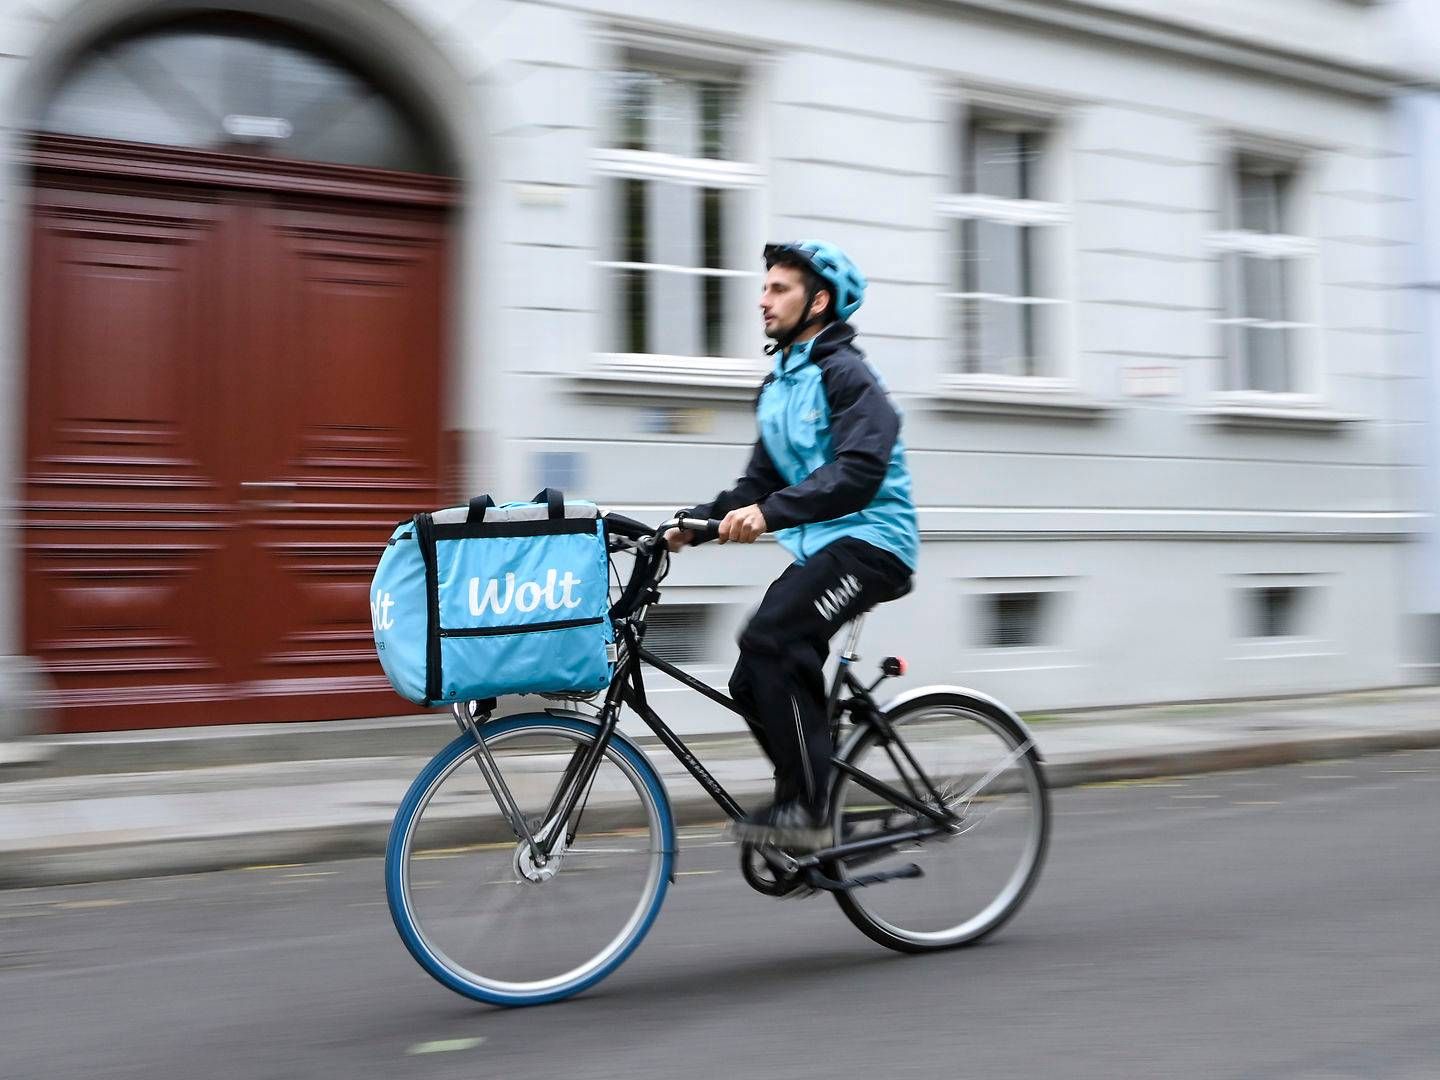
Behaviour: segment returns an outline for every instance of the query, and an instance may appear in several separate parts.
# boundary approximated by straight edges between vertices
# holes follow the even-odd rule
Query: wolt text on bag
[[[562,493],[546,488],[532,502],[495,505],[489,495],[473,498],[468,506],[419,514],[395,528],[377,567],[371,587],[372,625],[381,666],[398,694],[421,706],[523,693],[593,692],[608,685],[613,665],[613,628],[609,616],[608,562],[603,521],[594,503],[564,500]]]

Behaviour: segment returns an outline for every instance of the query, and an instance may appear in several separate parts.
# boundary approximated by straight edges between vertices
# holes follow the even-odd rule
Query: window
[[[74,67],[49,105],[40,125],[47,132],[419,172],[440,172],[444,166],[435,141],[416,114],[368,76],[325,48],[283,27],[247,17],[222,15],[187,18],[100,43]]]
[[[991,594],[985,598],[989,608],[985,629],[987,648],[1013,648],[1034,647],[1047,644],[1045,628],[1051,594],[1043,592],[1006,592]]]
[[[1221,254],[1223,313],[1218,321],[1225,335],[1225,367],[1222,389],[1229,392],[1279,394],[1313,393],[1313,378],[1307,354],[1313,323],[1307,318],[1316,265],[1317,244],[1300,234],[1302,176],[1294,160],[1245,152],[1234,155],[1226,175],[1224,218],[1227,230],[1212,239]]]
[[[1029,378],[1058,375],[1060,353],[1058,314],[1062,303],[1058,270],[1068,210],[1054,200],[1054,134],[1051,122],[1030,116],[972,110],[962,126],[959,193],[941,199],[941,214],[950,220],[951,290],[942,296],[948,304],[958,367],[961,374]]]
[[[753,188],[758,184],[759,170],[741,160],[743,93],[738,71],[717,66],[685,70],[635,62],[604,74],[607,145],[595,155],[601,177],[608,225],[600,265],[604,276],[605,352],[626,355],[649,354],[695,358],[736,356],[748,353],[747,339],[753,334],[758,242],[751,234]]]
[[[1304,588],[1279,585],[1247,589],[1247,635],[1254,638],[1296,637],[1302,633],[1303,600]]]
[[[703,663],[714,659],[712,618],[713,606],[706,604],[670,604],[653,606],[648,611],[644,646],[662,660],[679,665]]]

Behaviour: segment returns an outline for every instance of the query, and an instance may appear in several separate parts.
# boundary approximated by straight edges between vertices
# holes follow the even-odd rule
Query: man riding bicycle
[[[824,241],[803,241],[765,246],[766,273],[760,307],[775,364],[755,399],[759,434],[743,477],[711,502],[680,512],[686,518],[722,518],[718,542],[751,543],[769,531],[793,555],[794,562],[771,586],[739,639],[741,653],[728,687],[776,771],[775,801],[746,816],[735,828],[741,839],[799,847],[824,845],[832,748],[823,677],[830,640],[842,625],[876,605],[907,593],[917,561],[919,538],[903,444],[899,438],[900,416],[880,379],[854,343],[855,331],[847,321],[862,304],[867,280],[841,249]],[[693,532],[676,529],[666,536],[672,552],[698,541]]]

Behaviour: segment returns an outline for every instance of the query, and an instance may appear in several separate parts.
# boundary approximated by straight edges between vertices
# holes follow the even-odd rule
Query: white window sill
[[[1052,378],[985,375],[951,375],[944,378],[939,389],[924,396],[933,407],[940,410],[994,415],[1086,420],[1098,419],[1113,409],[1113,405],[1081,394],[1070,380]]]
[[[1220,427],[1256,430],[1308,431],[1321,432],[1338,431],[1347,425],[1363,421],[1364,416],[1325,409],[1319,399],[1292,394],[1234,393],[1217,395],[1209,404],[1196,410],[1197,415]]]
[[[1315,659],[1336,657],[1342,655],[1335,650],[1333,642],[1317,638],[1298,635],[1279,635],[1271,637],[1238,639],[1234,644],[1234,651],[1228,659],[1235,661],[1250,661]]]
[[[569,374],[578,393],[601,397],[650,399],[665,398],[752,401],[769,366],[750,360],[715,357],[687,357],[650,354],[599,354],[590,368]]]

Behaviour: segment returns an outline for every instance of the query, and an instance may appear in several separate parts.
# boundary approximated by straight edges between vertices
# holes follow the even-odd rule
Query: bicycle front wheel
[[[1049,802],[1037,755],[1021,725],[986,700],[941,691],[908,702],[886,715],[899,740],[890,743],[873,727],[859,733],[844,759],[848,764],[919,801],[953,814],[953,828],[924,840],[847,860],[836,867],[842,880],[915,866],[922,872],[835,894],[846,916],[871,939],[899,951],[918,952],[973,944],[999,928],[1020,908],[1038,878],[1048,842]],[[877,795],[842,773],[833,798],[838,843],[924,826],[928,819]]]
[[[586,794],[566,823],[551,820],[558,792],[599,736],[599,727],[583,719],[533,714],[485,724],[480,733],[532,836],[545,836],[563,827],[565,838],[543,862],[508,819],[498,782],[491,784],[473,736],[461,735],[436,757],[413,783],[395,818],[386,855],[387,893],[392,916],[404,943],[422,967],[445,986],[473,999],[508,1007],[561,1000],[590,987],[618,967],[643,938],[658,913],[670,879],[675,848],[673,822],[660,779],[639,751],[617,736],[608,743]]]

